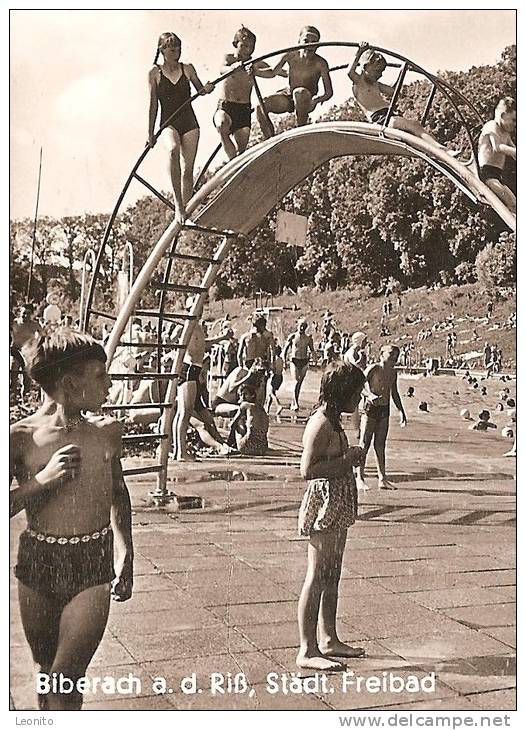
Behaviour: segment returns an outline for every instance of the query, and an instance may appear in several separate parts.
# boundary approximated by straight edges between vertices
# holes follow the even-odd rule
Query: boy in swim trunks
[[[334,95],[327,62],[312,47],[300,50],[291,51],[283,55],[273,70],[275,75],[279,74],[287,63],[288,69],[289,87],[263,100],[266,111],[277,114],[290,113],[295,113],[298,127],[308,124],[308,115],[319,105],[330,99]],[[320,33],[314,26],[305,26],[300,32],[298,43],[302,45],[316,43],[320,41]],[[260,126],[265,138],[273,137],[274,131],[262,107],[258,106],[257,115]],[[324,93],[318,94],[319,79],[323,81]]]
[[[516,103],[511,97],[505,97],[499,101],[495,110],[494,119],[483,125],[478,144],[478,160],[480,168],[480,178],[499,198],[511,212],[516,213],[516,196],[504,182],[502,176],[507,156],[516,160],[516,147],[511,137],[516,124]]]
[[[352,82],[354,98],[370,123],[384,125],[389,109],[389,102],[395,91],[394,87],[384,84],[379,81],[387,65],[385,58],[379,53],[369,48],[368,43],[361,43],[354,60],[348,70],[348,75]],[[389,122],[389,127],[402,130],[416,136],[456,157],[460,152],[449,150],[428,133],[418,121],[393,114]],[[356,70],[360,64],[361,74]]]
[[[400,414],[400,425],[405,426],[407,422],[406,416],[397,387],[397,374],[395,368],[400,352],[398,346],[386,345],[380,349],[380,362],[367,367],[364,373],[366,380],[360,410],[361,415],[360,438],[360,445],[363,449],[366,458],[373,436],[378,476],[378,485],[380,489],[397,489],[387,478],[385,466],[385,449],[389,423],[390,401],[391,397]],[[364,479],[365,460],[357,472],[357,488],[366,491],[368,487]]]
[[[10,493],[10,513],[12,517],[25,508],[28,528],[21,534],[16,569],[20,610],[24,631],[39,671],[47,675],[62,674],[74,682],[83,677],[104,633],[108,617],[111,592],[115,600],[124,601],[131,597],[133,576],[133,556],[130,497],[122,476],[120,463],[121,425],[113,419],[93,415],[106,399],[111,381],[106,369],[106,355],[101,345],[88,335],[57,328],[50,336],[38,338],[28,356],[30,375],[46,393],[44,405],[34,414],[14,424],[11,430],[11,470],[18,484]],[[75,689],[70,693],[42,693],[38,695],[40,709],[59,710],[80,710],[83,696]]]
[[[233,40],[234,52],[225,56],[221,74],[225,74],[235,68],[237,70],[218,85],[220,92],[220,97],[214,117],[214,123],[220,135],[223,148],[229,160],[245,151],[249,140],[251,125],[251,116],[252,110],[250,100],[251,94],[254,84],[254,76],[259,76],[263,78],[271,78],[276,75],[273,69],[264,61],[255,62],[249,67],[243,67],[243,63],[249,60],[254,53],[256,37],[249,29],[242,26],[236,33]]]
[[[239,341],[238,356],[238,363],[245,366],[250,369],[256,359],[260,359],[263,363],[264,367],[270,367],[273,363],[275,355],[275,340],[273,334],[266,327],[267,321],[264,315],[256,313],[252,318],[252,327],[250,331],[241,336]]]
[[[288,337],[284,348],[283,355],[285,361],[290,351],[290,366],[291,374],[295,382],[293,397],[291,407],[291,411],[299,411],[300,407],[299,402],[299,398],[303,382],[306,376],[309,364],[310,354],[314,355],[315,351],[312,336],[307,333],[307,323],[305,319],[300,319],[297,326],[297,330]]]

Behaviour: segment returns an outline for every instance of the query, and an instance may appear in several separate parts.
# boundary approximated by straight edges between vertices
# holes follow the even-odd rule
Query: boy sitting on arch
[[[354,59],[348,70],[348,75],[353,84],[353,94],[356,101],[370,123],[377,124],[385,124],[389,109],[389,99],[394,95],[395,87],[381,83],[380,79],[387,65],[386,59],[378,52],[370,48],[367,43],[360,43],[358,50]],[[453,157],[458,156],[459,151],[449,150],[435,139],[418,121],[393,114],[387,126],[410,133],[443,150]],[[361,72],[356,71],[360,64]]]

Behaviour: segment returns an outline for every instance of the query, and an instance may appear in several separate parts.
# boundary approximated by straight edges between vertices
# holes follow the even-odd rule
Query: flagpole
[[[39,166],[37,189],[36,203],[33,227],[31,250],[29,274],[26,295],[26,301],[29,302],[33,275],[34,261],[34,254],[36,239],[37,222],[39,202],[41,178],[42,162],[42,147],[40,147]]]

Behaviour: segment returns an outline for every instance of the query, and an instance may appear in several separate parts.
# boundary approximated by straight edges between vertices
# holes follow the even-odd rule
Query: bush
[[[514,234],[505,232],[501,235],[496,243],[487,245],[477,256],[475,266],[478,280],[481,285],[487,289],[492,289],[513,284],[516,280],[516,243]]]
[[[457,284],[463,284],[474,283],[477,278],[476,268],[474,263],[466,262],[462,262],[455,267],[454,273]]]

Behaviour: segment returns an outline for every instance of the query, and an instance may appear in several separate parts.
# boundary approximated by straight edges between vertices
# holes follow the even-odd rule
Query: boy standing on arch
[[[38,677],[37,687],[49,688],[49,676],[62,674],[75,683],[85,675],[88,666],[103,637],[108,617],[111,591],[115,600],[124,601],[131,597],[133,577],[133,556],[130,497],[123,479],[120,463],[121,431],[119,423],[103,416],[83,415],[84,411],[95,413],[106,399],[111,381],[106,369],[106,355],[101,345],[87,335],[58,329],[52,335],[37,339],[28,362],[30,375],[46,393],[46,401],[36,413],[14,424],[11,429],[11,471],[18,483],[10,493],[10,513],[12,517],[25,508],[28,526],[20,536],[16,573],[22,624],[35,661],[44,677]],[[39,709],[60,710],[79,710],[82,705],[82,695],[76,688],[69,694],[51,691],[38,693]]]
[[[370,48],[366,42],[360,44],[354,60],[347,71],[353,85],[353,95],[358,105],[364,113],[368,122],[375,124],[384,124],[389,110],[389,100],[394,94],[395,88],[379,81],[387,65],[386,59],[378,52]],[[459,151],[448,150],[435,139],[418,121],[398,115],[393,115],[388,123],[390,127],[410,133],[443,150],[454,157],[458,156]],[[360,64],[361,74],[356,70]]]
[[[220,135],[223,148],[229,160],[245,151],[249,140],[251,125],[251,116],[252,110],[250,100],[251,94],[254,84],[254,76],[259,76],[263,78],[273,78],[276,74],[266,62],[262,61],[252,64],[251,68],[243,67],[243,63],[249,60],[255,51],[256,35],[243,25],[235,34],[232,44],[235,49],[234,53],[230,53],[225,56],[221,74],[237,69],[233,74],[219,84],[220,97],[214,117],[214,123]]]
[[[273,70],[275,75],[279,75],[286,63],[288,68],[289,87],[275,94],[264,99],[265,109],[269,112],[277,114],[290,113],[295,112],[298,126],[302,126],[308,124],[308,115],[319,105],[330,99],[334,95],[329,72],[329,67],[326,60],[316,53],[315,49],[309,48],[285,53]],[[305,26],[300,32],[298,43],[303,45],[320,42],[320,32],[314,26]],[[271,137],[274,131],[263,109],[258,105],[257,112],[258,120],[263,134],[267,139]],[[319,79],[323,81],[324,93],[318,94]]]

